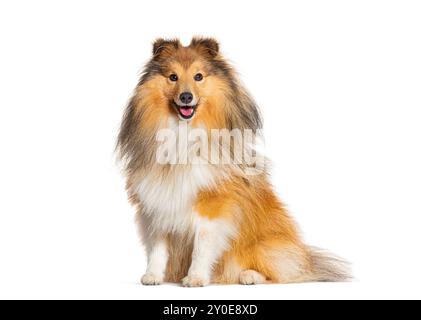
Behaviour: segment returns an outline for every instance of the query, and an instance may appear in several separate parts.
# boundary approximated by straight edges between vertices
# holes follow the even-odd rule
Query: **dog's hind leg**
[[[250,270],[245,270],[241,272],[239,276],[239,280],[240,284],[247,285],[251,285],[262,284],[267,283],[266,278],[265,276],[258,272],[254,270],[248,269]]]

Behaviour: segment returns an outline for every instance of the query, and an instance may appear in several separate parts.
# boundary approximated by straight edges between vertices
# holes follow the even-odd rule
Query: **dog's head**
[[[172,114],[177,116],[181,120],[189,121],[193,119],[198,112],[205,116],[206,111],[202,111],[208,104],[216,99],[224,99],[222,96],[230,91],[230,81],[229,68],[219,53],[219,45],[214,39],[208,38],[193,38],[189,46],[185,47],[177,40],[169,40],[159,39],[154,42],[153,47],[153,56],[146,68],[143,82],[151,84],[162,95],[161,99],[164,99]]]

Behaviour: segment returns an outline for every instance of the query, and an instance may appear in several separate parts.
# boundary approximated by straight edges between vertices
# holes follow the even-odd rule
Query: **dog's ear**
[[[155,40],[153,44],[153,48],[152,52],[154,60],[162,58],[167,57],[172,54],[175,50],[179,48],[180,44],[179,40],[177,39],[171,39],[169,40],[160,38]]]
[[[211,38],[194,37],[190,43],[190,47],[196,48],[197,50],[201,51],[202,54],[205,54],[212,58],[214,58],[218,55],[219,51],[219,44],[215,39]]]

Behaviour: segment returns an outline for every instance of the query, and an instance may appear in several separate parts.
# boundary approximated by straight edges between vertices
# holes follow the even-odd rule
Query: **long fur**
[[[165,270],[165,281],[179,282],[191,271],[192,257],[196,255],[194,246],[199,230],[212,230],[209,246],[219,250],[211,264],[211,283],[257,283],[263,279],[268,283],[282,283],[308,281],[343,281],[349,279],[349,274],[341,260],[303,243],[291,218],[273,190],[266,170],[257,175],[247,175],[248,164],[211,164],[199,166],[191,164],[157,164],[156,159],[157,142],[156,135],[160,129],[179,130],[177,111],[171,105],[181,90],[178,86],[189,87],[201,102],[194,117],[188,124],[188,128],[223,129],[249,129],[256,133],[263,127],[258,106],[238,79],[236,73],[219,52],[219,44],[212,38],[194,38],[188,47],[183,47],[177,39],[167,40],[159,39],[153,44],[152,57],[145,69],[124,114],[117,144],[118,155],[124,164],[129,199],[136,209],[140,233],[150,256],[154,254],[153,244],[159,239],[166,239],[168,254]],[[205,73],[206,80],[200,85],[191,80],[197,69]],[[168,75],[178,69],[181,84],[174,84],[168,81]],[[203,284],[189,280],[188,285]],[[144,282],[153,283],[158,282],[149,278]]]

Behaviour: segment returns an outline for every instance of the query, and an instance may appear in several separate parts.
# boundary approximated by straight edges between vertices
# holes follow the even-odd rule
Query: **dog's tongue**
[[[187,117],[191,116],[193,112],[193,108],[191,107],[183,108],[185,107],[181,108],[180,107],[180,112],[183,116]]]

